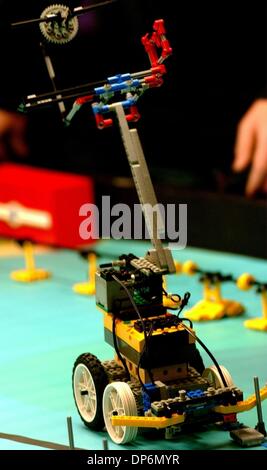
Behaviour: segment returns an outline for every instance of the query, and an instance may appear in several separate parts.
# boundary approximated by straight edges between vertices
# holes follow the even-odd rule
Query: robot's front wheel
[[[81,418],[85,425],[90,428],[96,430],[101,430],[104,426],[104,422],[102,410],[102,399],[104,390],[108,382],[108,378],[103,366],[97,358],[97,357],[89,353],[84,353],[77,358],[74,365],[72,378],[74,399]]]
[[[220,388],[224,388],[225,386],[224,384],[217,368],[214,364],[204,370],[203,375],[202,373],[203,378],[207,379],[211,386],[215,388],[216,389]],[[220,365],[220,369],[222,373],[226,383],[227,387],[231,387],[235,385],[232,378],[229,372],[224,366]]]
[[[135,399],[132,391],[129,385],[123,382],[112,382],[105,387],[103,398],[103,415],[107,431],[111,439],[117,444],[125,444],[131,442],[137,437],[138,427],[118,426],[113,426],[111,420],[113,415],[128,416],[137,416],[138,413]]]

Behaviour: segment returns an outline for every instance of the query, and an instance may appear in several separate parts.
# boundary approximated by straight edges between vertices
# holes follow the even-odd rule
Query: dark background
[[[169,39],[173,48],[173,55],[166,63],[168,71],[164,85],[159,89],[149,90],[140,99],[138,104],[142,117],[137,126],[160,200],[164,202],[187,202],[189,206],[189,244],[262,256],[267,254],[266,237],[266,202],[259,194],[259,200],[249,201],[243,198],[246,173],[235,177],[231,172],[236,127],[241,117],[255,99],[266,95],[266,21],[266,1],[248,2],[198,1],[119,0],[115,3],[82,17],[79,34],[70,44],[63,46],[48,45],[47,49],[54,63],[59,88],[105,78],[114,74],[139,71],[148,68],[149,62],[140,40],[146,32],[150,32],[155,19],[164,17]],[[62,127],[57,108],[37,110],[29,114],[29,134],[31,154],[26,162],[37,166],[94,175],[100,194],[113,194],[118,201],[137,200],[134,189],[123,189],[114,183],[115,176],[131,176],[117,127],[97,131],[90,106],[85,105],[67,130]],[[0,80],[2,100],[16,104],[27,94],[47,92],[51,87],[39,47],[41,36],[38,26],[5,30],[6,19],[13,21],[39,16],[43,9],[52,3],[47,1],[8,2],[1,0],[1,33],[2,62]],[[89,1],[64,1],[63,3],[75,6],[93,3]]]
[[[82,17],[79,36],[67,46],[47,46],[57,73],[58,86],[69,86],[88,81],[105,78],[116,73],[133,72],[147,68],[149,63],[140,41],[142,35],[151,30],[154,19],[164,18],[174,52],[172,58],[167,62],[168,74],[161,89],[148,91],[140,100],[139,105],[142,116],[139,126],[147,157],[152,166],[175,170],[182,170],[203,177],[213,175],[216,169],[228,172],[232,158],[235,130],[239,119],[254,99],[265,92],[266,72],[266,34],[265,2],[193,2],[134,0],[119,0],[114,4]],[[56,166],[75,171],[102,171],[106,168],[116,174],[128,172],[123,157],[117,155],[122,153],[116,129],[100,132],[95,129],[91,111],[87,108],[76,121],[67,133],[60,129],[56,110],[37,111],[32,118],[40,147],[34,148],[34,162],[41,165]],[[49,91],[51,87],[43,64],[39,46],[41,36],[37,25],[13,30],[9,40],[1,46],[7,50],[15,70],[15,95]],[[14,2],[8,8],[12,21],[37,16],[50,2],[44,1]],[[64,2],[71,5],[88,4],[93,2]],[[56,142],[60,133],[59,147]]]

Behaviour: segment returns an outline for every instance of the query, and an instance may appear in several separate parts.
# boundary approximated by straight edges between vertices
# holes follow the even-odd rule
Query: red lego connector
[[[172,49],[169,42],[165,37],[166,31],[163,19],[159,19],[154,22],[153,27],[153,32],[150,38],[148,33],[142,37],[142,42],[149,57],[152,67],[155,67],[160,64],[168,57],[172,54]],[[161,49],[161,53],[160,57],[159,57],[157,49]]]

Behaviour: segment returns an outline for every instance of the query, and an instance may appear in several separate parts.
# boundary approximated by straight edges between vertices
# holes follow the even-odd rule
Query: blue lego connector
[[[155,385],[151,383],[147,383],[146,385],[145,383],[145,388],[147,392],[146,393],[143,389],[142,391],[143,403],[143,408],[144,412],[148,411],[151,407],[151,403],[160,399],[159,388]]]
[[[196,390],[189,391],[185,394],[191,399],[204,397],[205,395],[203,391],[204,390],[198,389]]]

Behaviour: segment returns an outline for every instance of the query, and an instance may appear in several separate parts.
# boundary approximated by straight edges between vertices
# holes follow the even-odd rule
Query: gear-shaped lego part
[[[50,15],[58,15],[58,19],[51,19],[51,21],[45,22],[40,22],[40,29],[42,33],[46,40],[55,44],[65,44],[71,41],[76,35],[78,31],[79,27],[79,23],[77,17],[70,16],[70,10],[67,6],[59,4],[55,4],[47,7],[41,14],[41,18],[49,18]]]

